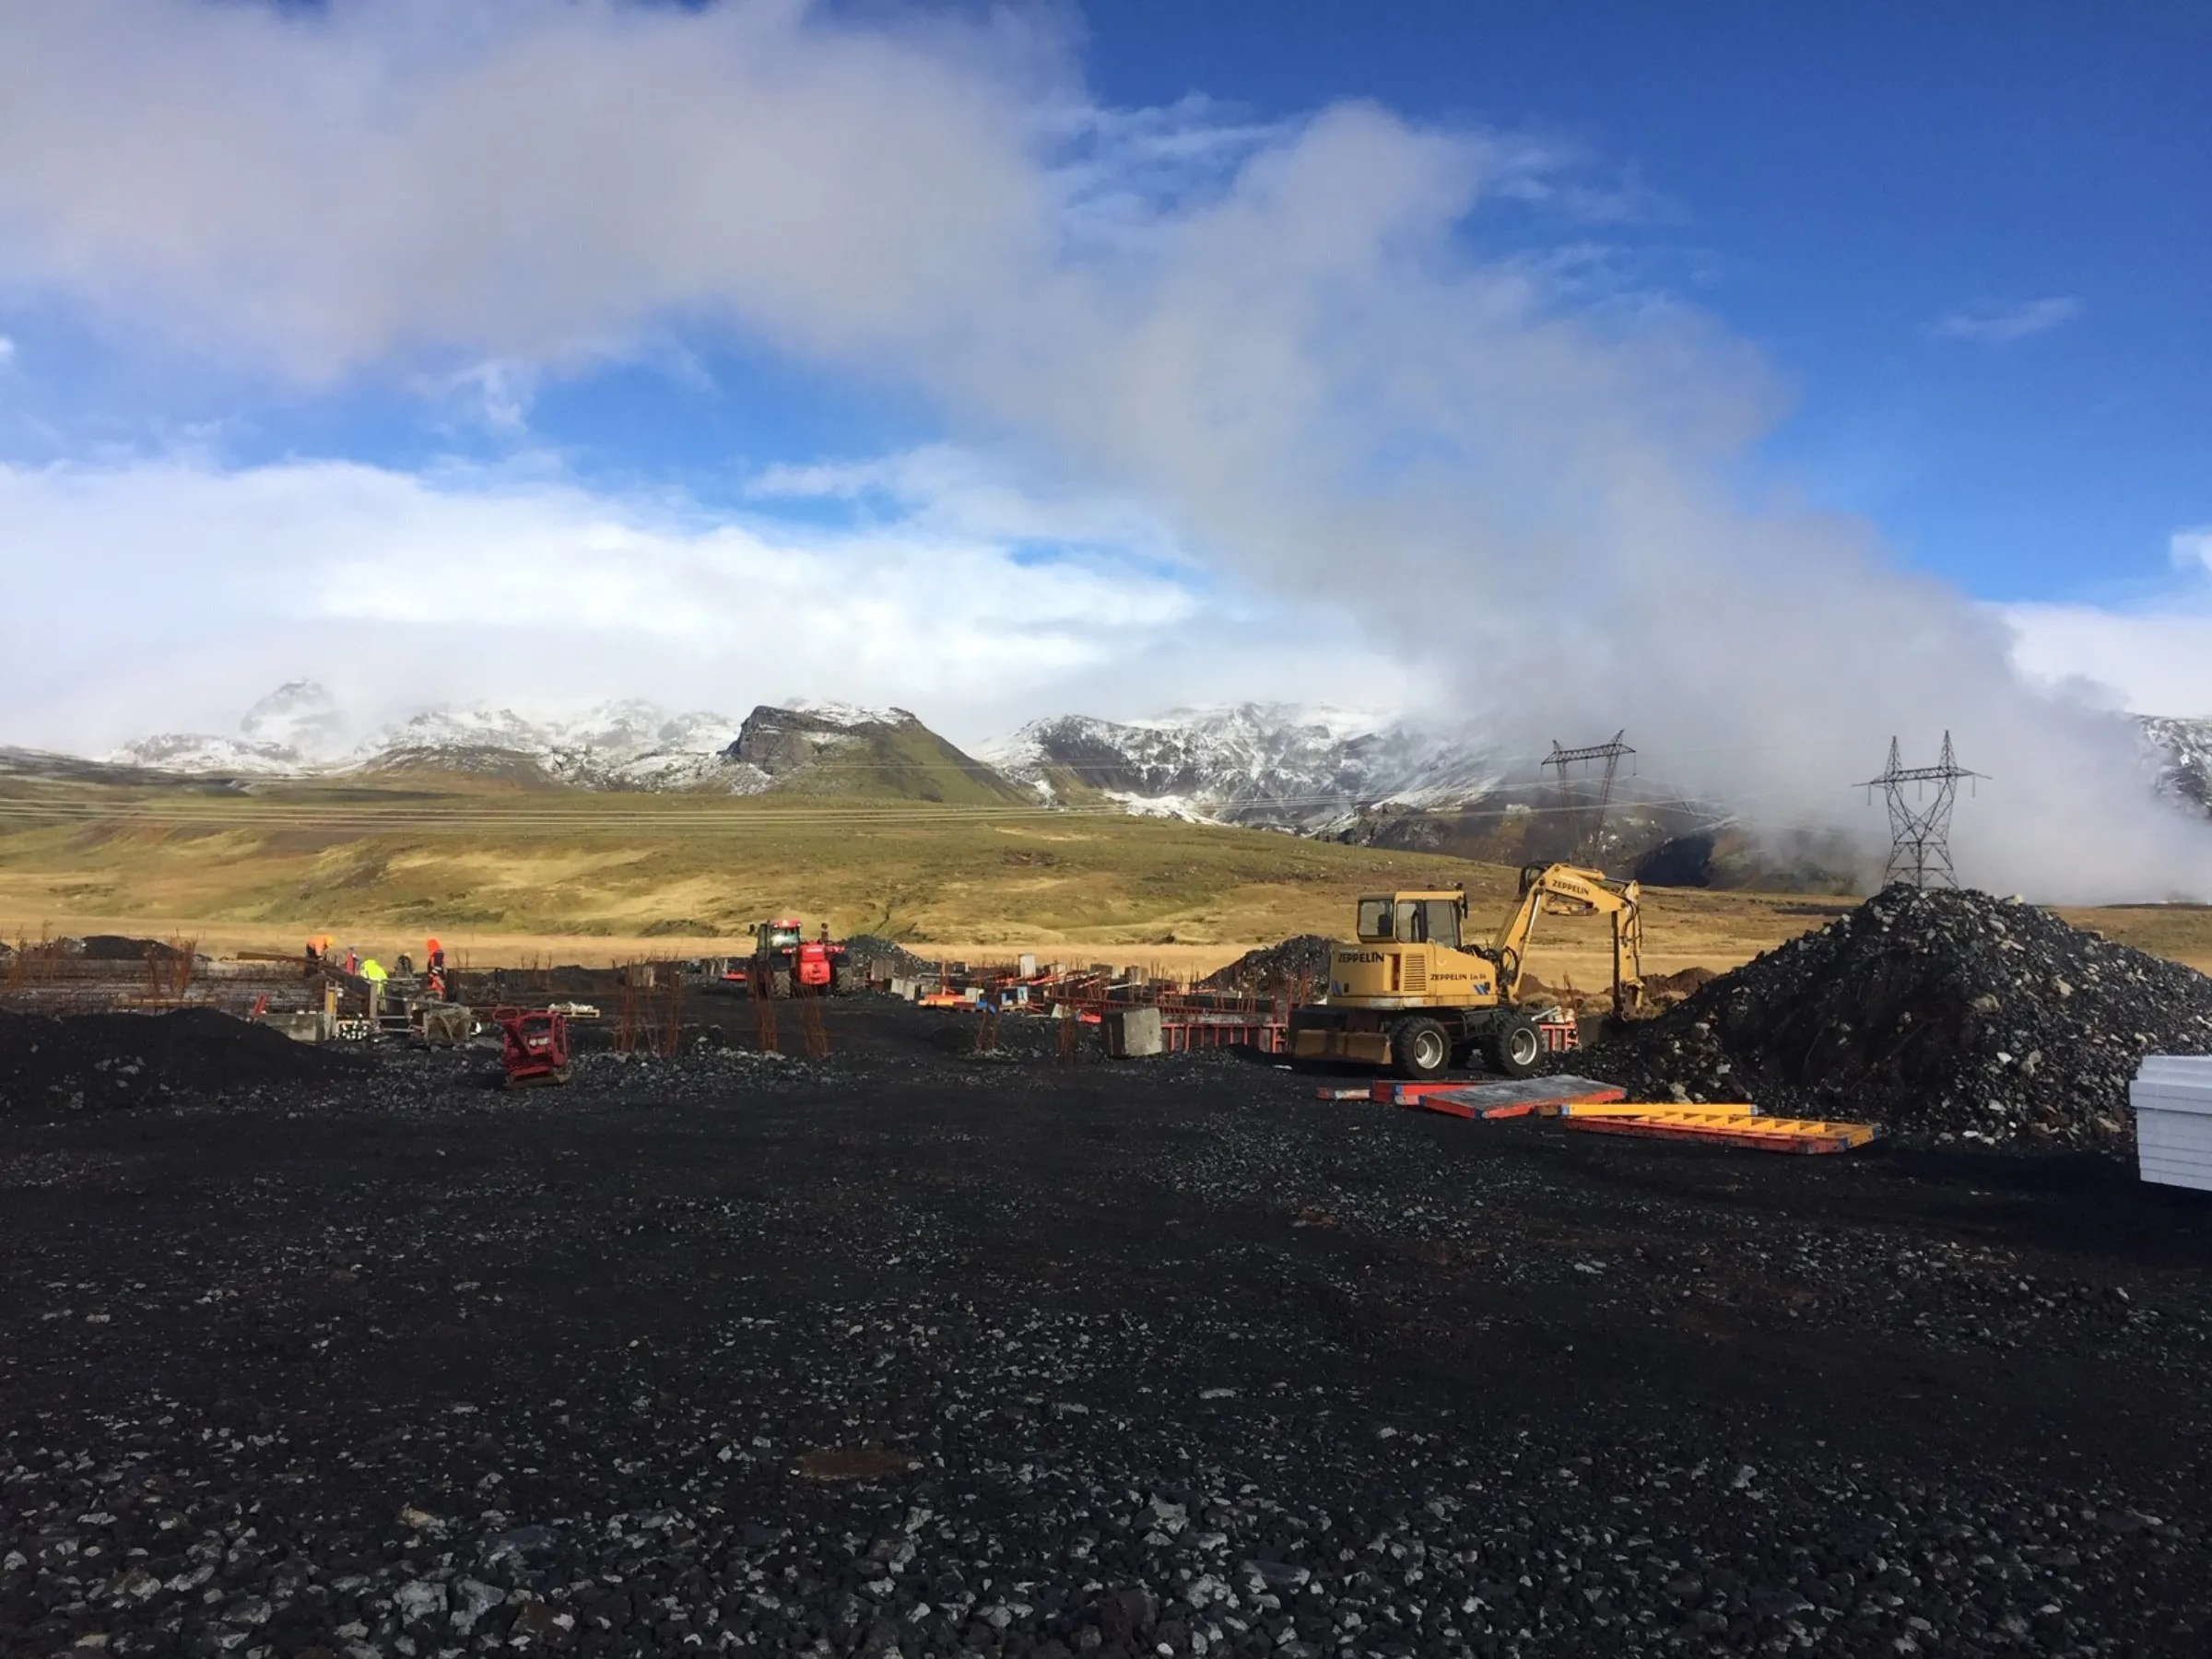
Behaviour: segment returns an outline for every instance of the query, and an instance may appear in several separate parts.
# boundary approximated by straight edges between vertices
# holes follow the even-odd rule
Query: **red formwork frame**
[[[1199,1021],[1170,1021],[1163,1018],[1161,1027],[1164,1048],[1172,1052],[1227,1046],[1249,1046],[1266,1053],[1278,1054],[1288,1052],[1288,1027],[1286,1023],[1218,1020]]]

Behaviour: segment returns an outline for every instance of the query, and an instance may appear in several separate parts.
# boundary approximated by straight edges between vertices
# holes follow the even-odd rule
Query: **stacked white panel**
[[[2136,1119],[2140,1178],[2147,1182],[2212,1191],[2212,1057],[2147,1055],[2129,1090]]]

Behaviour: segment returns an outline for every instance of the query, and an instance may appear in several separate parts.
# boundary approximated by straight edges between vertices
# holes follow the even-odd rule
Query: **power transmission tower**
[[[1585,817],[1573,801],[1570,782],[1570,768],[1603,760],[1604,766],[1594,806],[1587,811],[1587,827],[1574,836],[1571,855],[1594,862],[1602,853],[1602,833],[1620,759],[1637,752],[1623,742],[1625,728],[1606,743],[1573,748],[1562,747],[1555,738],[1551,754],[1541,762],[1542,770],[1555,769],[1561,821],[1572,830]]]
[[[1893,848],[1885,868],[1884,885],[1902,881],[1923,889],[1932,885],[1957,888],[1947,838],[1959,782],[1984,777],[1957,764],[1950,734],[1945,731],[1939,762],[1932,767],[1907,768],[1902,765],[1898,739],[1893,735],[1885,772],[1861,785],[1868,791],[1869,803],[1875,787],[1885,789]],[[1912,785],[1913,799],[1906,799],[1906,785]]]

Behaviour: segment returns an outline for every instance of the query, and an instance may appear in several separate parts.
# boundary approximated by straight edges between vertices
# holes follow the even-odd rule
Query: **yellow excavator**
[[[1341,1061],[1390,1066],[1407,1078],[1430,1079],[1481,1051],[1493,1069],[1511,1077],[1532,1076],[1541,1065],[1545,1043],[1533,1013],[1518,1002],[1524,959],[1538,915],[1604,913],[1612,919],[1614,1010],[1624,1017],[1641,1001],[1641,887],[1564,863],[1524,866],[1518,903],[1488,942],[1462,940],[1469,905],[1464,888],[1392,892],[1359,899],[1355,943],[1335,947],[1324,1000],[1292,1012],[1289,1050],[1294,1060]]]

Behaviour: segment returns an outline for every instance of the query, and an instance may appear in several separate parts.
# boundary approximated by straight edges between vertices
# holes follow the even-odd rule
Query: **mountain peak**
[[[249,742],[288,748],[306,759],[335,754],[343,744],[346,722],[332,694],[317,681],[304,678],[288,681],[250,706],[239,722],[238,732]]]

